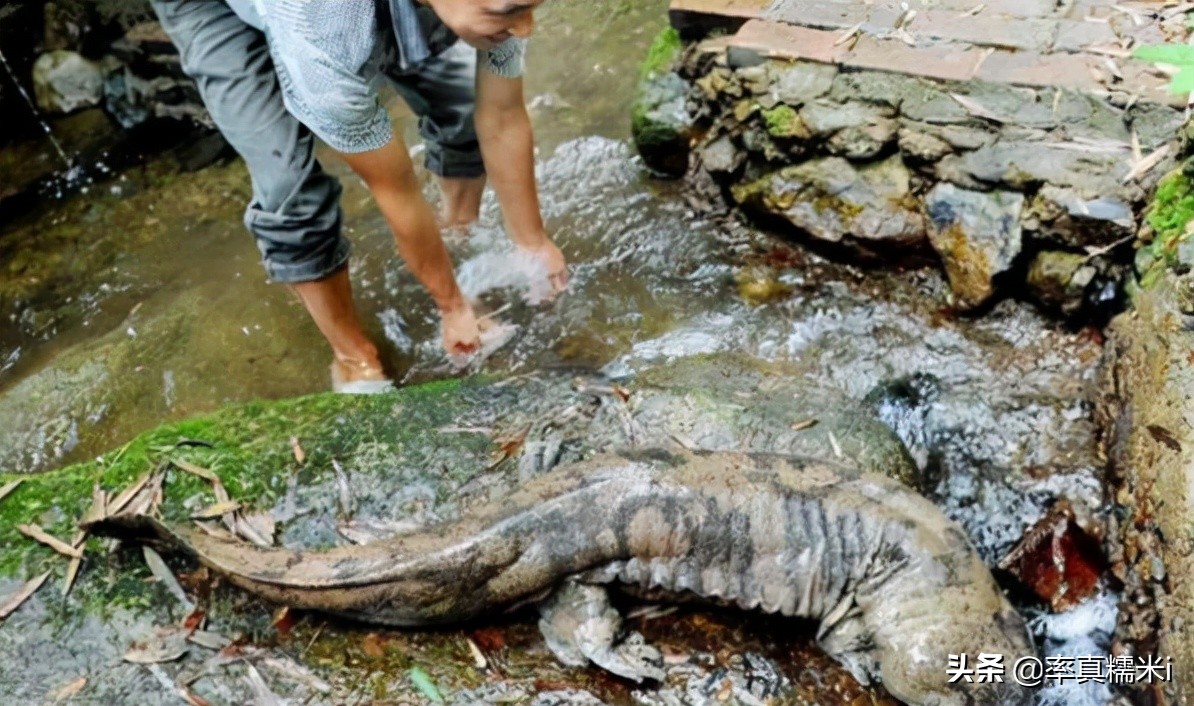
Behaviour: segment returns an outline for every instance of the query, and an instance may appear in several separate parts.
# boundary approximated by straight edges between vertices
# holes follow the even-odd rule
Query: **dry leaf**
[[[193,611],[195,607],[186,594],[174,575],[157,552],[148,546],[142,546],[143,556],[152,574],[188,612]]]
[[[203,610],[195,608],[184,619],[182,623],[183,628],[193,633],[202,629],[206,621],[206,614]]]
[[[231,499],[227,492],[227,491],[222,482],[213,483],[213,493],[218,503],[223,503],[230,502]]]
[[[973,116],[994,122],[1003,123],[1008,123],[1009,119],[999,115],[988,109],[976,101],[966,96],[954,93],[949,95]]]
[[[834,452],[835,456],[841,458],[843,455],[843,451],[836,437],[832,431],[828,433],[828,437],[831,445]]]
[[[159,473],[150,478],[142,490],[135,494],[120,514],[134,515],[133,516],[154,514],[162,499],[162,486],[164,475]]]
[[[384,656],[385,652],[386,639],[376,633],[369,633],[364,638],[362,644],[362,649],[365,654],[371,657],[378,658]]]
[[[513,435],[494,440],[499,445],[494,455],[496,460],[489,465],[489,470],[491,470],[510,458],[518,454],[524,446],[527,437],[533,425],[529,424],[524,428]]]
[[[305,461],[306,455],[296,436],[292,436],[289,440],[295,460],[298,464],[302,465]]]
[[[503,633],[498,628],[487,627],[489,628],[481,628],[472,632],[470,636],[486,653],[493,653],[505,648],[506,641]]]
[[[115,515],[121,512],[128,504],[145,486],[150,481],[152,474],[147,472],[135,482],[123,491],[114,499],[109,503],[106,512],[109,515]]]
[[[72,558],[69,563],[63,585],[63,597],[69,595],[81,566],[83,548],[89,533],[85,531],[78,531],[72,541],[72,546],[80,550],[80,556]]]
[[[210,702],[193,692],[186,686],[179,684],[174,684],[181,698],[190,706],[213,706]]]
[[[20,532],[28,537],[49,547],[55,551],[65,556],[73,558],[81,558],[83,549],[74,547],[45,532],[42,528],[36,525],[29,525],[23,524],[16,527]]]
[[[1127,183],[1138,179],[1146,174],[1158,165],[1170,152],[1170,145],[1164,145],[1137,162],[1132,167],[1128,174],[1124,177],[1123,182]]]
[[[240,509],[241,505],[238,501],[229,500],[216,503],[201,510],[191,515],[192,519],[198,520],[219,518],[224,515],[233,513]]]
[[[293,611],[287,606],[283,606],[274,613],[271,624],[282,637],[288,637],[296,621]]]
[[[69,563],[63,586],[63,597],[69,595],[75,581],[82,562],[82,557],[72,558]]]
[[[1158,425],[1149,425],[1145,428],[1155,440],[1173,451],[1182,452],[1182,446],[1179,440],[1172,432],[1165,428]]]
[[[52,694],[52,697],[56,703],[67,700],[77,695],[84,688],[87,683],[87,677],[83,676],[62,687]]]
[[[194,464],[182,459],[171,459],[171,463],[179,469],[208,481],[214,484],[221,482],[219,477],[213,471]]]
[[[237,533],[256,545],[266,547],[273,546],[276,532],[276,523],[272,515],[266,511],[239,516],[236,521]]]
[[[199,521],[194,521],[195,526],[208,535],[226,541],[236,541],[236,535],[219,526],[209,522]]]
[[[284,675],[295,681],[301,682],[318,692],[326,694],[331,692],[331,686],[302,666],[287,658],[266,657],[260,660],[260,664]]]
[[[479,669],[486,669],[488,665],[488,661],[478,646],[472,639],[466,638],[466,642],[474,661],[474,665]]]
[[[254,703],[260,706],[286,706],[287,702],[272,691],[258,671],[252,664],[246,662],[246,675],[245,679],[254,695]]]
[[[36,592],[49,576],[51,572],[48,571],[29,581],[18,591],[0,604],[0,621],[6,618],[11,614],[32,595]]]
[[[338,461],[333,458],[332,463],[336,478],[341,514],[346,517],[352,515],[352,507],[351,494],[348,477]]]
[[[1,501],[18,487],[23,481],[23,479],[17,479],[6,484],[0,488],[0,501]]]
[[[188,636],[188,641],[199,646],[207,649],[219,651],[224,649],[231,644],[231,640],[223,635],[203,630],[196,630]]]
[[[143,641],[132,643],[129,648],[123,656],[124,660],[132,663],[143,664],[154,664],[175,661],[181,658],[190,649],[187,640],[189,631],[177,626],[163,626],[154,629],[153,633]]]
[[[87,524],[99,521],[107,515],[107,495],[98,482],[93,485],[91,503],[87,510],[78,524]]]

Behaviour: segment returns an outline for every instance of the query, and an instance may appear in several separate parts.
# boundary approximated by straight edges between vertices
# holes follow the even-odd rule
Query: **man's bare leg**
[[[449,178],[441,177],[439,181],[443,197],[442,224],[444,228],[463,227],[475,222],[478,218],[486,181],[486,176],[471,178]]]
[[[386,376],[381,365],[376,347],[365,334],[357,314],[347,267],[343,267],[328,277],[320,280],[290,285],[332,348],[334,356],[333,371],[343,383],[363,380],[385,380]]]

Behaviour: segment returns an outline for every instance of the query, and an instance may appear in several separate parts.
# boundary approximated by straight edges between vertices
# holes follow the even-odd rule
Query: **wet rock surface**
[[[103,96],[103,75],[100,67],[77,53],[66,50],[57,50],[39,57],[33,68],[33,87],[38,107],[48,113],[67,113],[99,104]]]
[[[923,241],[926,235],[924,218],[918,209],[909,207],[910,175],[898,158],[857,169],[843,158],[828,157],[785,169],[753,183],[734,188],[734,197],[738,203],[757,213],[779,216],[815,238],[830,242],[846,242],[874,248],[912,247]]]
[[[1024,198],[1021,194],[1009,192],[972,192],[947,184],[939,184],[924,197],[930,225],[929,240],[943,260],[953,293],[963,308],[971,308],[986,302],[995,292],[995,278],[1011,268],[1022,247],[1020,219]]]
[[[1033,254],[1042,249],[1106,248],[1110,257],[1091,261],[1100,282],[1118,279],[1132,253],[1126,247],[1140,225],[1149,194],[1174,160],[1182,117],[1144,63],[1125,57],[1123,74],[1108,74],[1096,48],[1125,36],[1147,42],[1184,37],[1187,31],[1163,13],[1140,16],[1128,25],[1111,22],[1096,29],[1044,4],[1027,9],[983,4],[947,9],[928,3],[831,3],[799,1],[705,4],[675,0],[673,21],[689,27],[688,15],[700,15],[729,36],[692,34],[676,68],[689,83],[689,112],[697,117],[698,152],[715,145],[717,158],[705,170],[730,191],[755,190],[768,179],[784,183],[795,168],[815,171],[827,164],[843,183],[872,167],[900,160],[910,176],[884,215],[901,234],[890,243],[911,259],[922,240],[910,234],[916,220],[933,221],[942,190],[991,194],[1016,207],[1006,210],[1013,220],[995,230],[1005,247],[966,248],[934,229],[956,301],[965,309],[1019,290],[1030,265],[1019,253]],[[787,203],[775,199],[762,210],[756,197],[748,211],[782,216],[763,221],[800,237],[825,238],[824,210],[792,219]],[[1088,315],[1082,307],[1059,307],[1051,300],[1047,308],[1079,319]],[[1099,11],[1116,15],[1111,2],[1098,2]],[[1014,36],[1012,47],[993,40]],[[828,160],[828,156],[845,159],[847,166]]]
[[[1190,632],[1194,625],[1194,562],[1194,546],[1190,532],[1194,516],[1190,486],[1188,454],[1191,448],[1189,391],[1194,383],[1194,365],[1190,353],[1194,345],[1180,292],[1183,286],[1176,276],[1167,273],[1134,296],[1135,310],[1118,317],[1111,326],[1104,377],[1105,397],[1099,413],[1107,427],[1114,506],[1112,567],[1125,584],[1121,615],[1116,632],[1117,640],[1128,653],[1172,655],[1174,680],[1160,687],[1167,703],[1181,703],[1194,693],[1194,642]]]

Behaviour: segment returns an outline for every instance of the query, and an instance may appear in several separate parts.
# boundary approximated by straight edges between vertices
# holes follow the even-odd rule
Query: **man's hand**
[[[477,322],[469,305],[462,295],[455,278],[450,258],[444,244],[432,210],[423,197],[406,148],[398,137],[383,147],[369,152],[341,155],[368,186],[381,212],[394,233],[399,253],[416,277],[427,289],[442,313],[444,345],[449,356],[469,353],[479,345]]]
[[[471,306],[467,301],[463,301],[458,307],[447,309],[441,309],[443,344],[449,358],[457,358],[469,355],[478,350],[481,344],[479,324]]]
[[[482,152],[491,181],[497,193],[509,234],[520,250],[537,260],[546,270],[553,292],[557,295],[566,288],[568,280],[567,260],[550,238],[543,223],[535,180],[532,124],[526,110],[522,78],[507,78],[479,69],[477,80],[478,105],[475,123]]]
[[[559,294],[566,290],[569,280],[568,263],[562,251],[549,239],[545,239],[538,246],[519,246],[520,250],[525,253],[543,266],[546,272],[554,294]]]

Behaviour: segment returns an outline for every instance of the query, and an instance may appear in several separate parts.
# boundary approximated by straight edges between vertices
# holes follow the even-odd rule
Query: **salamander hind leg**
[[[640,683],[647,679],[661,681],[664,677],[661,652],[643,641],[641,635],[632,633],[619,642],[621,631],[621,616],[610,604],[607,591],[602,587],[569,580],[539,606],[541,618],[539,626],[549,648],[561,662],[570,666],[584,666],[591,662],[617,675]]]

